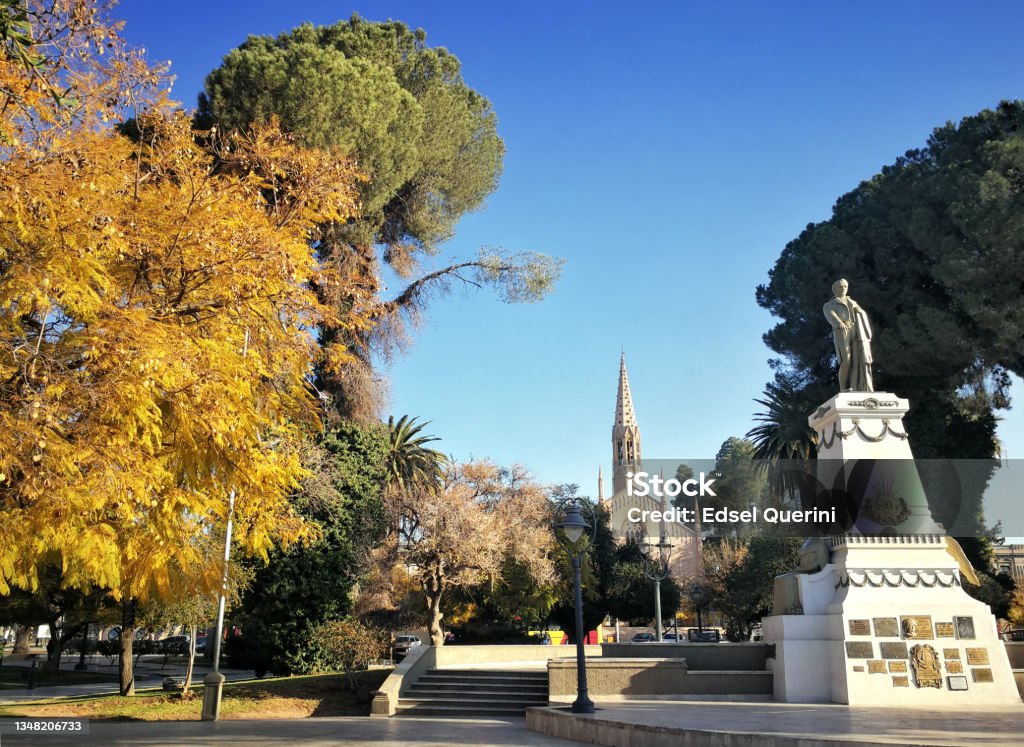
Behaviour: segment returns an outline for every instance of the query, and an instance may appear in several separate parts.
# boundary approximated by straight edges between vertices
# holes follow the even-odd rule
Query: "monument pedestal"
[[[1021,703],[1010,666],[990,608],[963,591],[958,560],[949,552],[943,531],[931,518],[902,423],[908,402],[888,393],[842,393],[825,404],[808,419],[819,438],[819,478],[826,486],[850,477],[859,461],[869,475],[858,483],[865,492],[854,496],[863,507],[856,524],[846,533],[829,538],[829,563],[816,572],[794,574],[799,602],[790,610],[763,619],[763,640],[775,645],[775,657],[768,662],[774,674],[774,699],[789,702],[831,702],[855,705],[932,707]],[[872,460],[907,460],[880,465]]]

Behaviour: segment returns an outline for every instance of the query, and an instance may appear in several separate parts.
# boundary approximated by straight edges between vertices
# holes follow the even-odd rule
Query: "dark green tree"
[[[838,276],[849,279],[852,296],[869,312],[874,330],[875,387],[908,397],[914,408],[904,420],[917,458],[991,459],[997,452],[996,412],[1008,406],[1009,373],[1024,374],[1024,306],[1020,302],[1024,248],[1024,102],[1015,101],[935,129],[924,148],[909,151],[836,202],[830,219],[810,226],[787,245],[770,273],[770,282],[757,288],[757,302],[781,320],[764,338],[779,358],[775,362],[780,374],[816,396],[823,390],[835,391],[835,365],[831,331],[820,310]],[[956,518],[978,536],[985,530],[981,499],[987,476],[976,476],[952,492],[928,496],[936,519],[950,527]],[[981,556],[970,558],[980,568]]]
[[[255,668],[285,674],[312,671],[326,664],[324,653],[314,640],[313,630],[325,622],[344,618],[351,610],[350,591],[365,569],[371,547],[384,534],[384,515],[382,498],[386,475],[387,437],[384,427],[343,422],[325,433],[311,450],[306,465],[312,474],[295,500],[296,510],[319,528],[320,536],[314,543],[271,554],[269,565],[257,568],[252,583],[243,596],[238,618],[256,660],[249,664]]]
[[[544,295],[558,275],[560,263],[536,254],[507,255],[483,249],[478,257],[423,274],[419,262],[453,234],[456,223],[465,213],[477,209],[498,184],[504,151],[491,102],[464,83],[459,60],[444,48],[427,46],[425,33],[395,21],[374,23],[353,15],[350,20],[321,28],[306,24],[277,37],[251,36],[208,75],[196,118],[201,128],[241,129],[274,116],[307,147],[337,149],[353,155],[368,177],[361,190],[362,217],[345,225],[324,225],[316,247],[322,259],[338,272],[335,286],[318,289],[324,301],[344,307],[371,304],[378,322],[369,330],[324,329],[323,341],[344,340],[359,360],[339,372],[321,371],[319,385],[330,393],[340,414],[364,418],[374,415],[376,400],[371,362],[373,352],[387,356],[406,336],[406,324],[416,321],[430,295],[457,281],[496,286],[506,301],[532,301]],[[409,284],[389,300],[379,300],[381,261]]]

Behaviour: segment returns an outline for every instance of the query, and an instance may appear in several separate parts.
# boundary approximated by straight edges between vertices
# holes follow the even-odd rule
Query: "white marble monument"
[[[826,402],[808,419],[818,436],[818,480],[827,486],[846,485],[861,505],[855,524],[844,533],[805,543],[803,571],[778,578],[776,584],[776,613],[762,621],[764,640],[776,647],[768,666],[774,671],[774,698],[785,702],[830,702],[853,705],[939,707],[1020,703],[1008,659],[990,609],[963,591],[958,549],[932,519],[902,421],[909,402],[888,392],[844,392]]]

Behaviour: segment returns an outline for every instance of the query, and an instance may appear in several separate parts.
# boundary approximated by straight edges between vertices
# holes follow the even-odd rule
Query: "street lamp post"
[[[596,532],[596,519],[591,505],[585,498],[572,496],[559,502],[556,509],[556,517],[554,525],[556,538],[561,546],[571,558],[574,576],[574,600],[577,656],[577,697],[571,708],[571,712],[589,714],[595,712],[595,704],[589,699],[585,663],[585,657],[581,571],[582,567],[582,556],[593,542]]]
[[[645,575],[655,583],[655,607],[656,629],[656,641],[661,642],[663,638],[663,626],[660,588],[661,582],[669,575],[669,562],[673,545],[663,533],[656,545],[647,540],[639,546],[643,553]]]

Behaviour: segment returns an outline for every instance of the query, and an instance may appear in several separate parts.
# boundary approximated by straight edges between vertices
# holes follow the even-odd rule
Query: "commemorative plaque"
[[[935,622],[935,634],[936,638],[955,638],[955,630],[953,622]]]
[[[940,664],[937,652],[930,644],[917,644],[911,648],[911,666],[913,671],[915,683],[918,688],[929,687],[942,688],[942,676],[939,668]]]
[[[904,673],[908,672],[907,662],[900,660],[893,660],[888,662],[889,673]]]
[[[971,640],[975,639],[975,632],[974,628],[973,617],[967,616],[953,616],[954,624],[957,638]]]
[[[892,683],[894,687],[909,687],[909,676],[892,676]]]
[[[901,625],[903,638],[913,640],[928,640],[933,638],[931,617],[923,615],[901,617]]]
[[[845,642],[847,658],[854,659],[870,659],[874,656],[873,649],[873,645],[870,641]]]
[[[943,648],[943,655],[944,659],[951,660],[960,660],[960,650],[956,648]]]
[[[899,627],[897,618],[891,617],[889,618],[873,618],[874,633],[876,637],[899,637]]]
[[[952,676],[947,678],[948,688],[952,691],[961,691],[968,690],[968,681],[966,676]]]
[[[952,674],[963,674],[963,667],[961,661],[947,661],[945,664],[946,672]]]
[[[871,635],[870,624],[869,620],[865,619],[852,619],[848,621],[850,635],[863,636]]]
[[[851,668],[853,672],[864,672],[864,666],[862,665],[855,665]]]
[[[904,642],[880,642],[880,651],[882,659],[909,659],[908,645]]]
[[[968,665],[972,666],[981,665],[985,665],[990,664],[987,649],[983,648],[966,648],[966,656]]]
[[[991,668],[977,668],[971,670],[973,681],[977,683],[993,683],[993,674]]]

